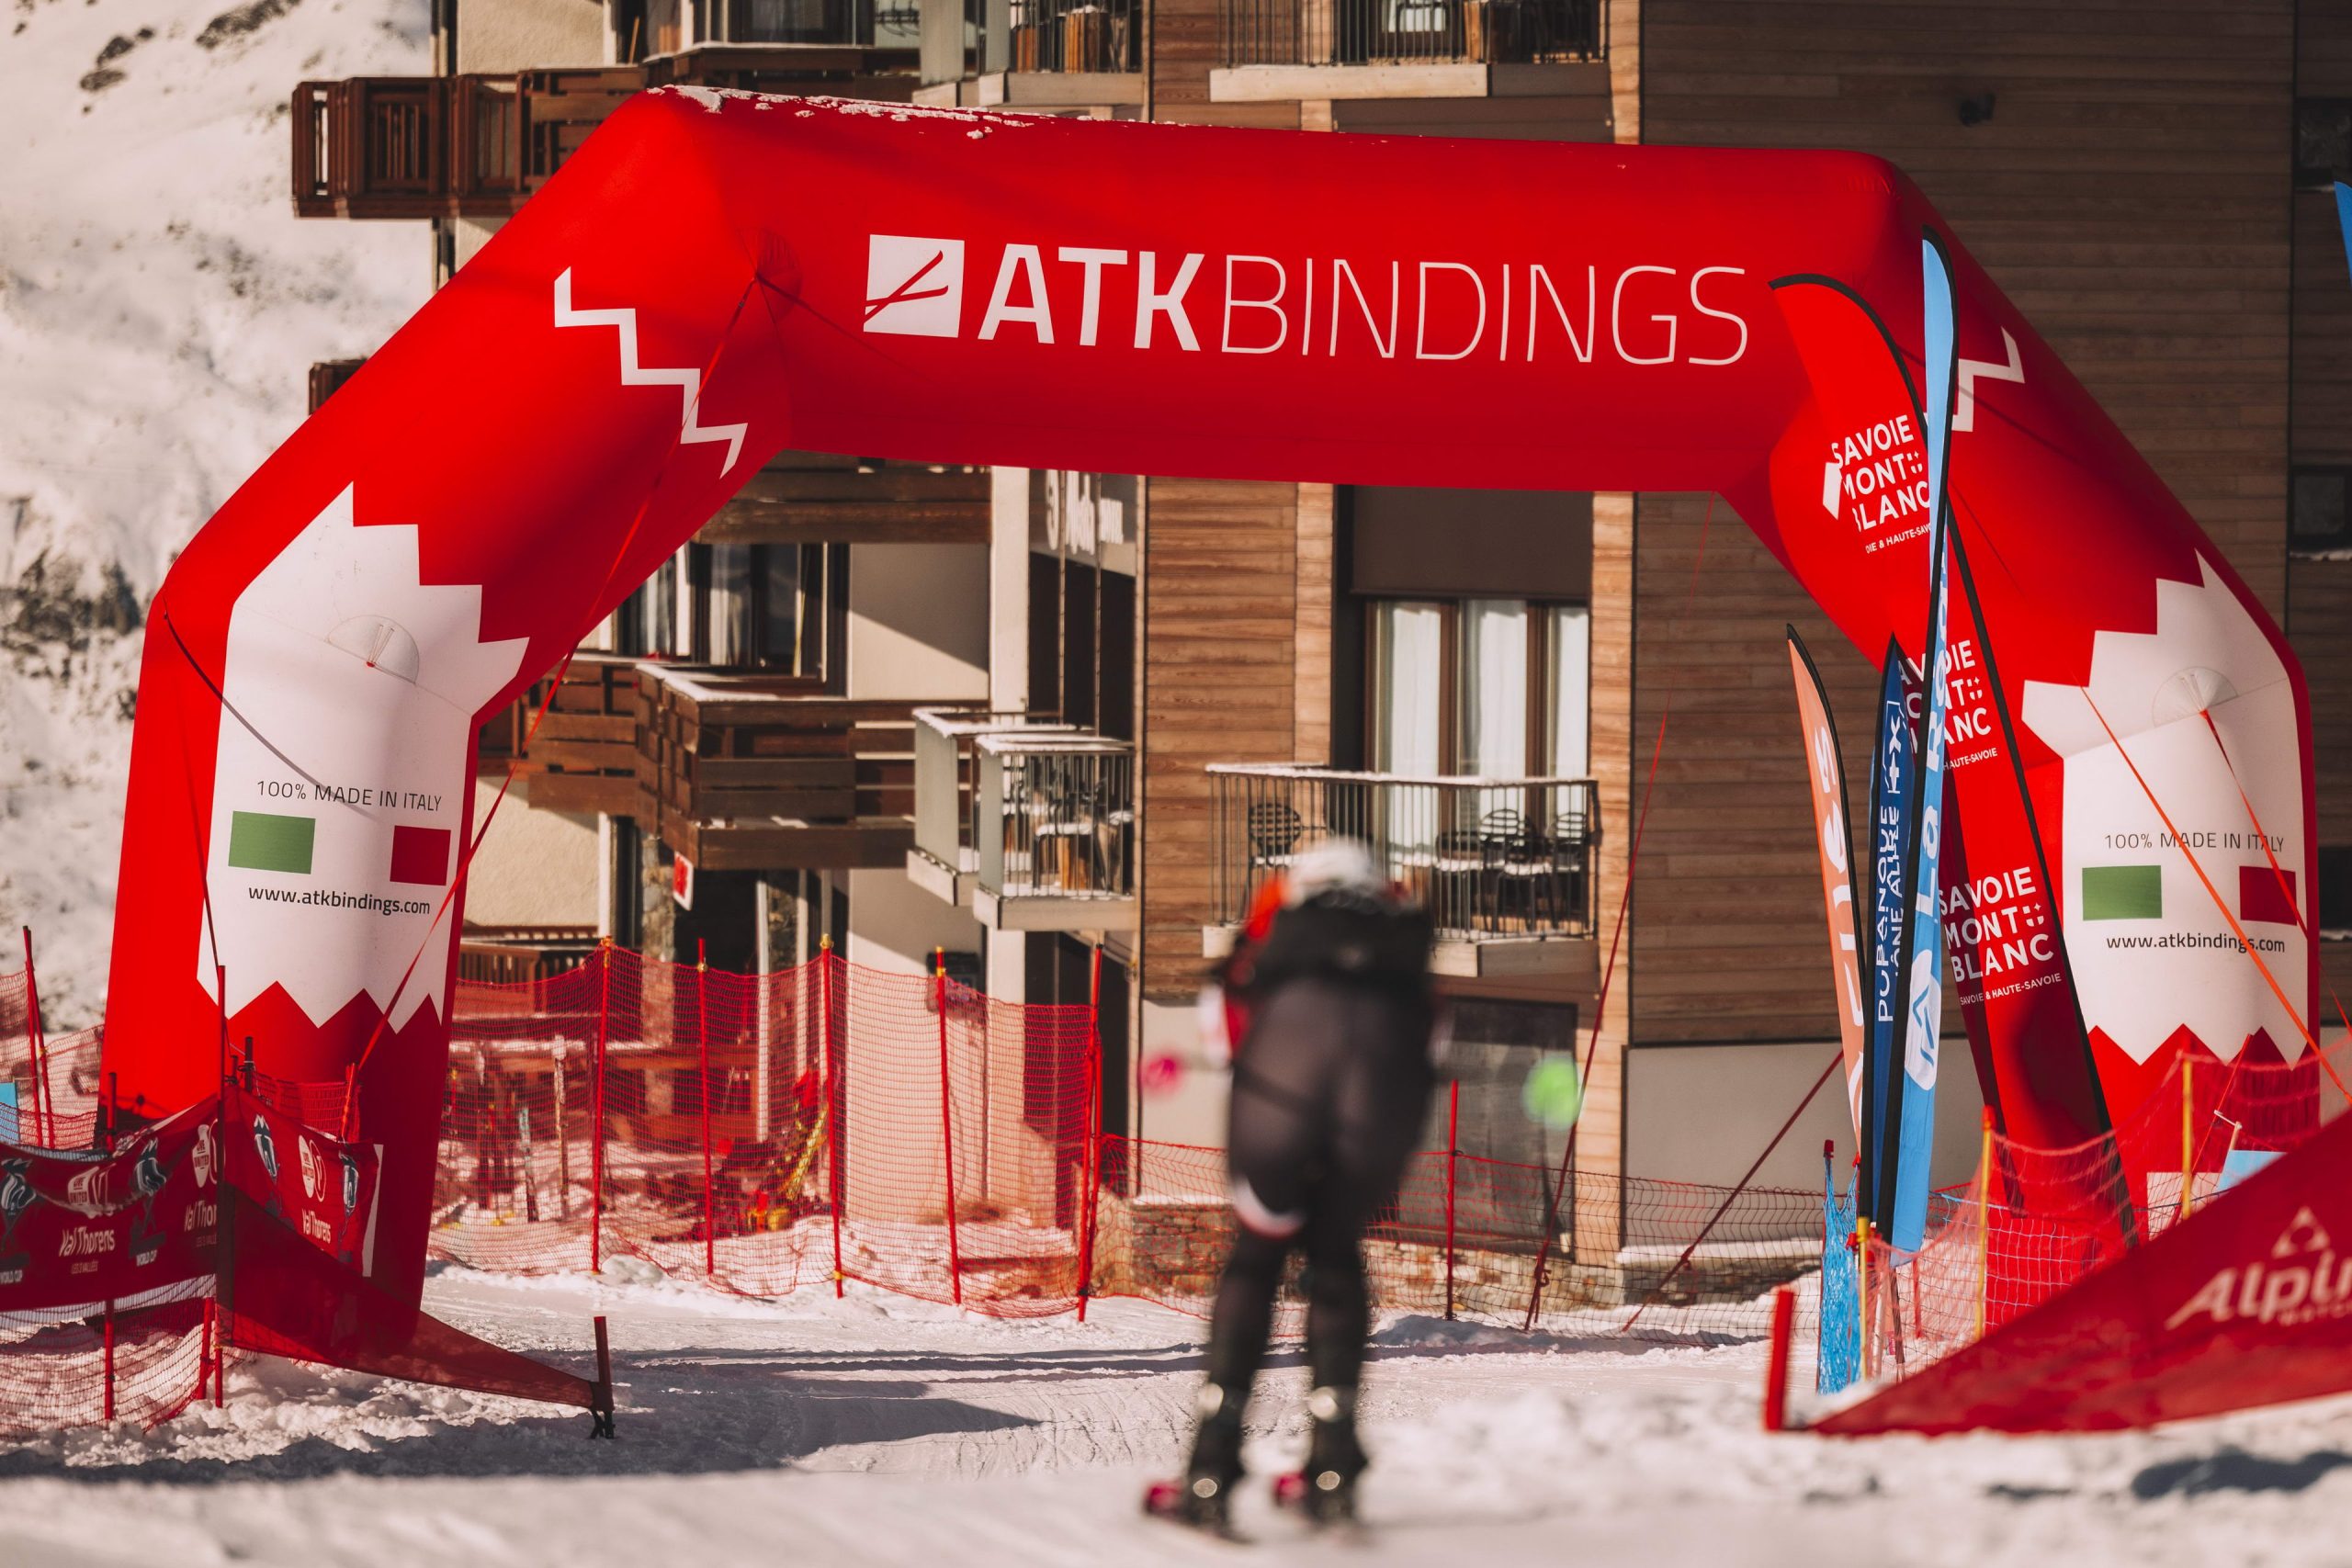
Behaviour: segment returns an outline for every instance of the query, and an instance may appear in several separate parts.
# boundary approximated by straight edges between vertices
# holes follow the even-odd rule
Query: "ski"
[[[1229,1495],[1197,1500],[1182,1479],[1156,1480],[1147,1486],[1141,1506],[1145,1515],[1232,1544],[1247,1544],[1248,1539],[1232,1527],[1229,1515]]]

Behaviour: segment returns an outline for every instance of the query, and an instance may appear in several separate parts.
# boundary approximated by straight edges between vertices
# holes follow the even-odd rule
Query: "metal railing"
[[[1121,73],[1140,70],[1141,39],[1140,9],[1136,0],[1010,0],[1008,70],[1029,73]]]
[[[979,735],[972,740],[978,769],[971,802],[979,886],[1001,897],[1118,900],[1133,897],[1136,829],[1133,744],[1086,735],[1018,731]]]
[[[1074,727],[1040,721],[1035,716],[1018,711],[957,707],[925,707],[914,711],[914,848],[958,874],[978,869],[972,797],[977,772],[974,743],[982,735],[1007,733],[1075,734]]]
[[[1227,66],[1267,64],[1323,66],[1386,63],[1516,63],[1583,62],[1601,59],[1606,48],[1605,0],[1222,0],[1223,62]]]
[[[1442,938],[1476,942],[1592,934],[1597,848],[1600,833],[1594,781],[1565,778],[1411,777],[1283,764],[1212,764],[1214,890],[1218,920],[1230,925],[1243,919],[1260,886],[1323,838],[1349,837],[1365,843],[1387,876],[1413,890],[1429,908]]]

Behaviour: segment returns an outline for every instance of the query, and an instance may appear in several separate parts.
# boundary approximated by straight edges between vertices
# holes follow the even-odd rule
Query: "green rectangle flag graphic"
[[[2088,866],[2082,870],[2082,917],[2085,920],[2160,919],[2163,913],[2161,868],[2154,864]]]
[[[308,874],[311,869],[315,820],[307,817],[232,811],[227,862],[232,866],[257,870]]]

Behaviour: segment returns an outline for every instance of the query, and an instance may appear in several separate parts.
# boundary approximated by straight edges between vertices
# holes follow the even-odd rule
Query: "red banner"
[[[224,1119],[230,1183],[309,1243],[345,1266],[366,1271],[373,1252],[380,1155],[375,1147],[338,1142],[241,1089],[231,1089]]]
[[[219,1220],[220,1164],[216,1137],[217,1103],[207,1100],[141,1132],[109,1156],[78,1156],[0,1143],[0,1312],[31,1312],[138,1300],[213,1272]]]
[[[1824,1433],[2109,1430],[2352,1391],[2352,1117],[2345,1117],[2193,1215],[1987,1337],[1852,1406],[1814,1423]]]
[[[1843,760],[1831,714],[1809,653],[1792,627],[1788,645],[1813,807],[1828,929],[1831,966],[1849,1110],[1858,1138],[1861,1135],[1867,1019],[1850,824]]]

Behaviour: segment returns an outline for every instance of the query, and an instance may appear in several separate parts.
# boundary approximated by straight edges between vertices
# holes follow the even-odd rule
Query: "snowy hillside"
[[[138,641],[145,604],[185,541],[303,417],[307,366],[370,351],[424,300],[430,251],[418,224],[296,220],[288,196],[288,96],[301,79],[424,72],[427,65],[424,0],[12,0],[0,20],[0,925],[13,968],[17,924],[33,926],[51,1024],[64,1029],[96,1021],[103,1000]]]

